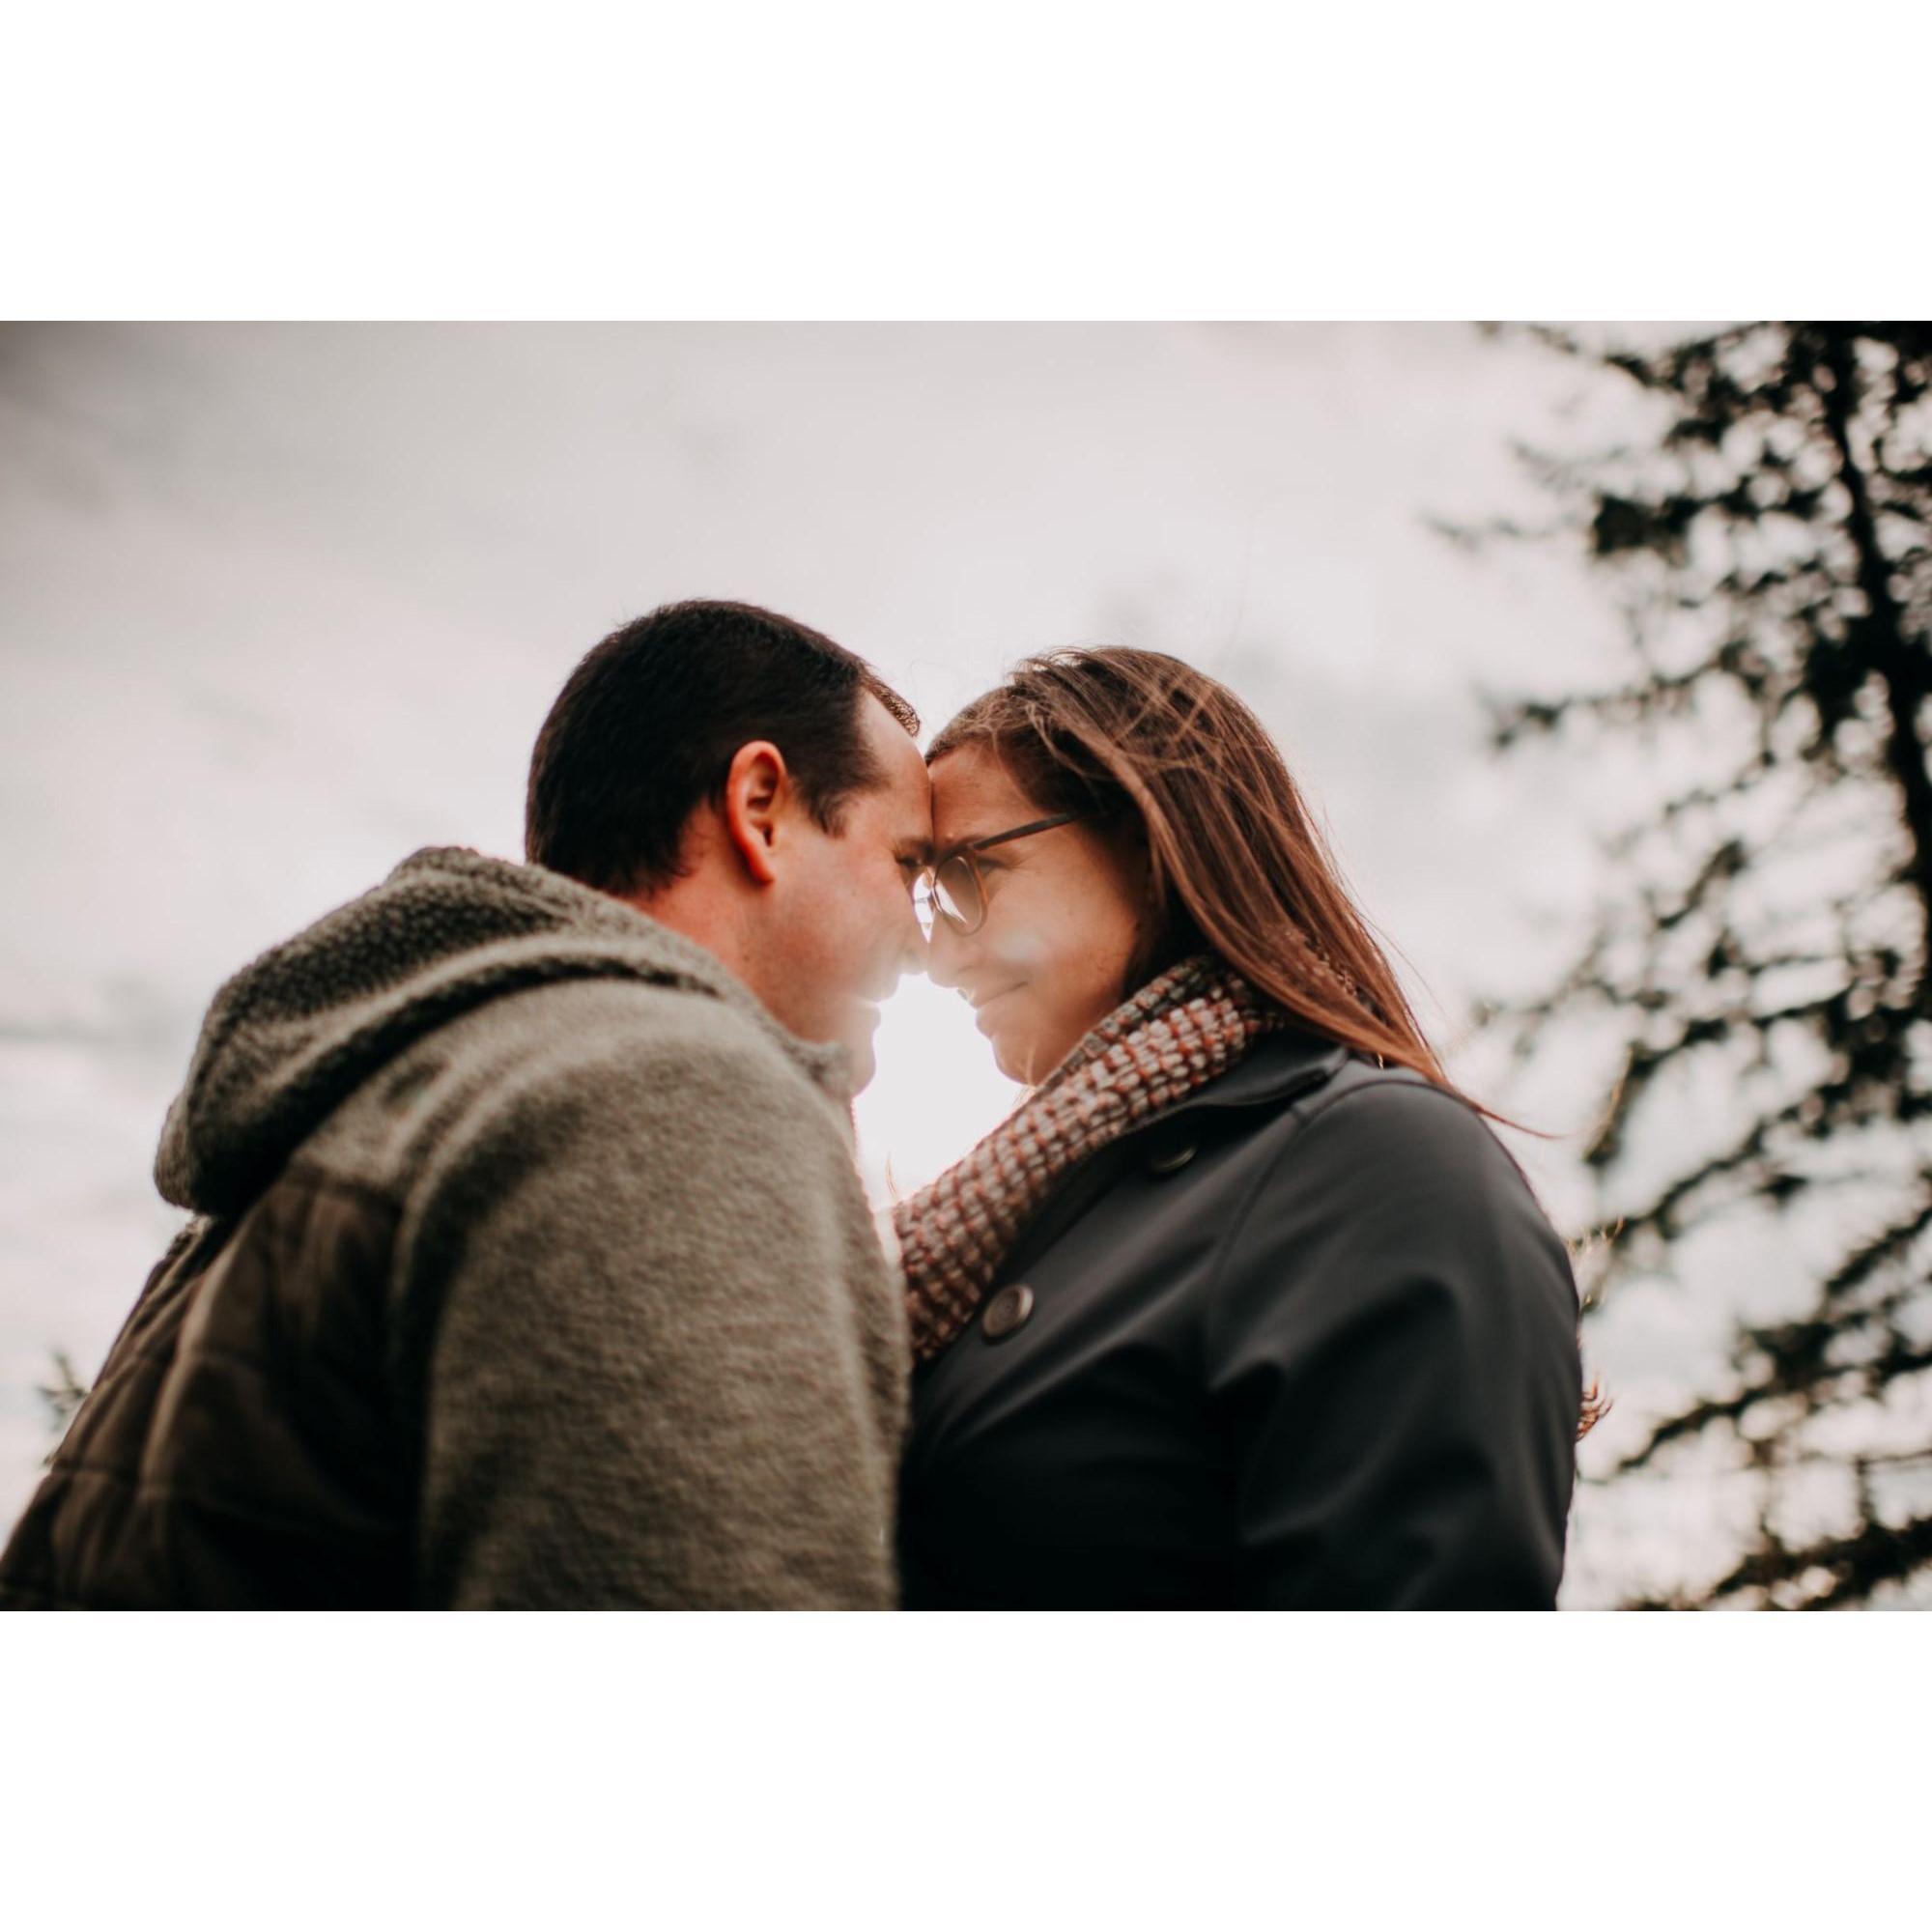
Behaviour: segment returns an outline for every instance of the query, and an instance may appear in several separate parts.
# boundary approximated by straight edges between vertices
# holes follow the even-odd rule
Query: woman
[[[901,1494],[901,1570],[907,1606],[1551,1606],[1561,1572],[1580,1405],[1576,1290],[1565,1248],[1479,1109],[1452,1088],[1334,868],[1273,743],[1234,694],[1171,657],[1113,647],[1036,657],[952,721],[930,747],[936,858],[921,883],[932,978],[969,999],[1003,1072],[1032,1089],[1012,1115],[958,1165],[897,1208],[917,1369]]]

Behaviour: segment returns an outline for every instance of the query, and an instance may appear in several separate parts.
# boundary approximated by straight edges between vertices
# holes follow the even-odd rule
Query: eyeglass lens
[[[936,912],[961,933],[975,931],[983,917],[984,908],[975,869],[963,855],[954,854],[917,881],[913,895],[920,923],[929,940]]]
[[[984,914],[976,869],[964,856],[955,854],[944,861],[934,873],[933,883],[934,896],[941,911],[962,932],[976,928]]]

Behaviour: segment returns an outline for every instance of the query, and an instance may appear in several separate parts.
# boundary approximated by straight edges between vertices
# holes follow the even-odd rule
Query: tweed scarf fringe
[[[1223,962],[1205,953],[1181,962],[1151,981],[1096,1026],[1003,1123],[937,1179],[897,1206],[894,1218],[904,1265],[913,1358],[922,1364],[939,1354],[967,1325],[1019,1233],[1072,1168],[1236,1065],[1261,1036],[1283,1024],[1286,1017]]]

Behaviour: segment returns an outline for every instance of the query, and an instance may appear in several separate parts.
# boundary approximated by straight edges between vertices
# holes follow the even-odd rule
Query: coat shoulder
[[[1465,1100],[1406,1069],[1382,1069],[1353,1058],[1321,1090],[1270,1118],[1252,1147],[1253,1177],[1227,1231],[1223,1250],[1292,1247],[1298,1252],[1374,1251],[1388,1259],[1465,1272],[1517,1274],[1559,1289],[1566,1321],[1576,1320],[1576,1289],[1568,1249],[1519,1162],[1480,1114]]]
[[[1406,1174],[1461,1182],[1485,1195],[1524,1196],[1537,1206],[1534,1190],[1520,1165],[1477,1110],[1465,1100],[1406,1068],[1379,1068],[1353,1056],[1320,1090],[1276,1112],[1258,1137],[1258,1152],[1271,1165],[1291,1166],[1312,1178],[1336,1169],[1350,1174],[1367,1165],[1386,1176]]]

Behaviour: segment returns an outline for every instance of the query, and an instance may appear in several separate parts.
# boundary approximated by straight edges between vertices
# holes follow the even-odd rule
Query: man
[[[454,849],[418,852],[380,886],[245,968],[217,994],[156,1154],[156,1184],[195,1216],[156,1269],[0,1563],[0,1601],[18,1605],[887,1606],[894,1601],[890,1520],[904,1406],[904,1313],[852,1166],[850,1092],[869,1078],[876,1009],[921,944],[909,889],[930,840],[929,795],[912,711],[857,658],[805,626],[746,605],[691,602],[662,609],[605,639],[569,678],[538,738],[528,782],[526,867]]]

